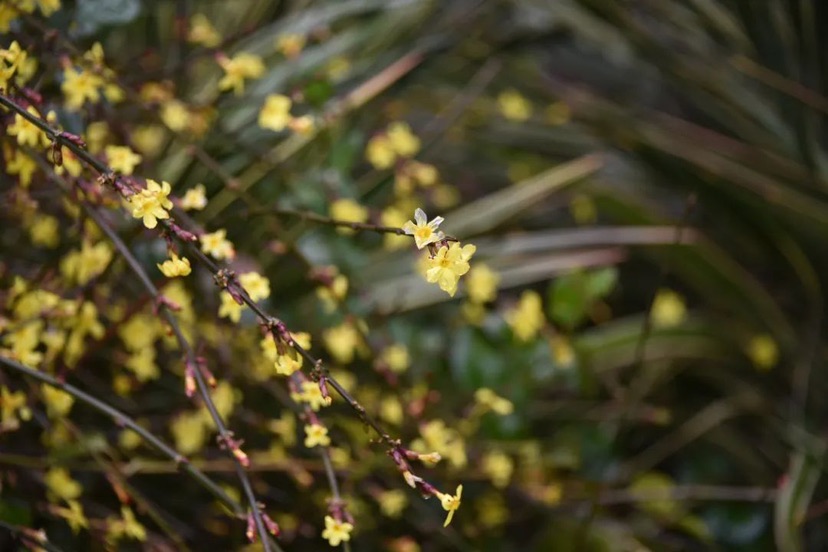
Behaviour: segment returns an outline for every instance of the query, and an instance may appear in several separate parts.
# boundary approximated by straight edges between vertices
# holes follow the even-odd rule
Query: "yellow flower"
[[[22,146],[29,146],[33,148],[44,147],[49,146],[50,141],[47,135],[34,124],[25,119],[22,115],[16,113],[14,119],[14,123],[7,128],[7,133],[11,136],[16,136],[18,144]],[[41,118],[39,114],[33,106],[29,106],[26,111],[37,118]]]
[[[474,269],[470,271],[467,281],[467,291],[470,301],[478,303],[483,303],[491,301],[495,299],[497,292],[497,286],[500,280],[500,276],[484,264],[477,264]]]
[[[461,506],[462,485],[458,485],[455,496],[437,492],[437,495],[441,502],[442,508],[448,512],[446,519],[444,523],[444,527],[448,526],[452,519],[455,511]]]
[[[51,499],[73,500],[80,496],[82,489],[80,484],[71,478],[68,471],[62,468],[52,468],[44,477],[44,482],[49,492]]]
[[[302,35],[298,34],[286,34],[278,37],[276,41],[276,49],[289,59],[293,59],[299,55],[304,47],[307,39]]]
[[[137,521],[131,509],[127,506],[121,506],[121,519],[107,518],[108,523],[107,540],[118,540],[125,537],[140,541],[146,541],[147,537],[146,530],[142,524]]]
[[[132,214],[134,218],[142,218],[144,226],[150,229],[154,229],[157,225],[158,219],[165,219],[169,218],[169,214],[167,210],[174,206],[168,197],[171,191],[170,184],[164,180],[161,184],[148,178],[147,183],[147,188],[129,198],[130,203],[134,206]]]
[[[0,388],[0,429],[10,430],[19,427],[19,422],[28,420],[31,416],[31,412],[27,404],[26,394],[21,391],[11,392],[4,386]]]
[[[317,295],[322,302],[326,311],[333,312],[336,308],[337,304],[344,300],[347,294],[349,285],[348,278],[342,274],[337,274],[333,279],[330,285],[317,287],[316,291]]]
[[[368,218],[368,210],[352,199],[342,198],[333,202],[330,207],[330,214],[333,219],[342,221],[364,223]],[[344,234],[352,234],[353,230],[346,228],[337,228],[337,231]]]
[[[55,248],[59,243],[59,221],[54,217],[47,215],[38,215],[28,228],[32,242],[36,245],[48,248]]]
[[[478,404],[487,408],[500,415],[510,415],[514,410],[513,403],[507,399],[499,396],[490,389],[488,388],[480,388],[475,393],[475,399]]]
[[[204,14],[194,14],[190,20],[190,27],[187,39],[190,43],[199,44],[208,48],[215,48],[221,41],[221,35],[215,28]]]
[[[512,89],[501,93],[498,97],[498,103],[501,114],[506,118],[515,121],[524,121],[531,117],[532,107],[528,100],[518,92]]]
[[[183,210],[203,210],[207,203],[205,192],[205,188],[203,184],[199,184],[192,188],[187,190],[181,200],[180,205]]]
[[[390,167],[394,164],[396,158],[396,154],[388,137],[384,134],[373,136],[367,144],[365,153],[367,161],[377,169],[386,169]]]
[[[469,260],[476,250],[474,245],[468,244],[462,247],[455,241],[450,247],[442,246],[434,257],[428,259],[427,264],[426,278],[429,283],[438,283],[439,287],[453,297],[456,292],[459,278],[470,270]]]
[[[309,115],[303,115],[298,117],[292,117],[288,123],[288,127],[293,131],[301,135],[309,135],[314,129],[316,124],[314,118]]]
[[[142,159],[141,155],[135,153],[129,147],[123,146],[114,146],[110,145],[105,147],[105,154],[110,168],[125,175],[133,175],[134,167],[140,163]]]
[[[191,115],[185,104],[178,100],[165,101],[161,109],[161,120],[168,128],[174,132],[181,132],[188,128],[190,123]]]
[[[356,349],[362,341],[359,332],[353,324],[346,322],[338,326],[327,329],[323,332],[323,340],[332,357],[338,362],[342,364],[347,364],[353,361]]]
[[[102,273],[109,264],[113,255],[113,251],[109,244],[103,241],[98,243],[93,246],[89,241],[83,241],[80,251],[72,251],[65,256],[61,261],[60,268],[62,274],[69,282],[75,282],[80,285],[84,285],[92,279]]]
[[[242,274],[239,278],[239,281],[253,301],[257,301],[268,298],[270,294],[270,285],[268,279],[255,272],[250,272]]]
[[[484,457],[482,463],[482,470],[492,481],[495,487],[502,489],[508,485],[514,470],[514,461],[506,454],[499,451],[493,451]]]
[[[756,368],[763,371],[771,369],[777,364],[779,357],[779,350],[777,344],[770,335],[762,334],[753,337],[749,342],[746,349],[747,354]]]
[[[533,339],[545,325],[545,319],[542,306],[542,301],[540,296],[536,291],[527,290],[522,293],[517,306],[513,309],[506,313],[505,317],[515,336],[521,341],[527,342]]]
[[[90,103],[94,104],[100,101],[100,89],[104,84],[104,80],[97,74],[87,70],[77,70],[73,66],[64,70],[64,80],[61,85],[61,89],[66,99],[65,106],[72,111],[78,111],[88,99]]]
[[[389,396],[382,399],[379,410],[380,412],[380,417],[384,420],[394,425],[399,425],[402,423],[404,415],[403,408],[399,400],[393,396]]]
[[[135,375],[138,381],[144,382],[156,379],[160,376],[160,370],[155,361],[155,349],[148,347],[132,353],[125,363],[125,367],[131,370]]]
[[[312,448],[316,446],[326,446],[330,445],[330,439],[328,436],[328,432],[327,428],[319,424],[309,424],[304,426],[306,437],[304,443],[307,448]]]
[[[381,354],[380,359],[392,372],[399,374],[405,372],[408,368],[410,364],[410,356],[405,345],[401,344],[395,344],[386,348]]]
[[[353,529],[353,524],[346,522],[337,520],[331,516],[325,516],[325,529],[322,533],[322,538],[327,539],[331,547],[332,546],[337,546],[342,542],[346,542],[350,541],[350,534]]]
[[[392,490],[384,491],[379,495],[378,500],[381,512],[388,517],[398,519],[407,505],[407,498],[405,492],[399,489],[394,489]]]
[[[207,233],[200,236],[201,246],[203,252],[208,254],[219,260],[225,259],[229,260],[235,258],[235,251],[232,243],[226,239],[226,229],[221,229],[211,233]]]
[[[69,508],[57,507],[54,511],[62,518],[67,521],[73,533],[77,534],[82,529],[88,528],[89,526],[88,520],[83,511],[81,504],[75,500],[69,500],[68,503]]]
[[[241,317],[242,312],[245,307],[245,305],[237,303],[231,294],[226,291],[222,291],[220,295],[221,303],[218,313],[219,317],[228,318],[234,323],[238,323]]]
[[[416,154],[420,148],[420,141],[418,137],[412,133],[409,125],[404,122],[396,122],[389,125],[387,132],[388,139],[392,148],[397,155],[401,157],[410,157]]]
[[[550,348],[555,364],[562,368],[569,368],[575,363],[575,352],[569,340],[565,336],[555,335],[549,341]]]
[[[445,236],[442,232],[437,230],[439,226],[445,219],[438,216],[429,222],[427,216],[422,209],[418,208],[415,211],[415,219],[416,223],[410,220],[405,223],[402,228],[406,234],[414,236],[417,248],[421,249],[430,244],[442,240]]]
[[[302,390],[299,396],[299,400],[308,404],[313,411],[318,411],[323,406],[329,406],[331,401],[330,397],[327,398],[323,397],[319,384],[312,381],[304,381],[301,386]]]
[[[236,95],[241,95],[244,89],[244,83],[245,79],[255,79],[261,77],[265,70],[261,57],[250,53],[242,52],[230,59],[225,56],[219,57],[218,62],[226,73],[219,82],[218,86],[221,91],[232,89]]]
[[[292,104],[291,99],[285,95],[277,94],[272,94],[267,96],[264,105],[259,113],[258,119],[258,123],[260,127],[278,132],[284,130],[288,125],[291,119],[290,111]]]
[[[191,268],[190,261],[185,257],[180,258],[174,252],[170,259],[161,264],[157,264],[158,268],[166,277],[171,278],[179,276],[188,276],[191,272]]]
[[[176,445],[176,450],[183,455],[190,455],[200,450],[204,445],[208,436],[203,416],[198,412],[191,412],[182,414],[175,418],[170,426],[170,430]]]
[[[277,355],[274,363],[277,374],[284,376],[290,376],[302,367],[303,361],[301,356],[294,357],[289,354]]]
[[[661,328],[667,328],[675,326],[681,323],[686,317],[686,307],[682,296],[671,290],[659,290],[652,304],[650,317],[654,327]]]
[[[26,155],[23,151],[9,147],[4,147],[4,156],[7,162],[6,171],[11,175],[18,175],[20,185],[25,188],[30,185],[32,178],[38,167],[36,163],[30,156]]]
[[[43,402],[47,408],[48,415],[53,418],[65,417],[69,412],[74,402],[74,398],[68,393],[60,389],[44,384],[41,387]]]

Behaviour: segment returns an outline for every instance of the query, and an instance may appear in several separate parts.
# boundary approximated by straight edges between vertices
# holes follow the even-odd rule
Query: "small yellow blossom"
[[[277,374],[288,377],[301,368],[303,363],[301,355],[295,357],[289,354],[284,354],[282,355],[278,355],[274,363]]]
[[[178,100],[168,100],[162,105],[160,114],[162,122],[173,132],[181,132],[185,130],[189,127],[191,116],[190,112],[185,104]],[[137,140],[135,145],[138,146]]]
[[[361,337],[357,328],[351,323],[346,322],[338,326],[326,329],[323,333],[323,339],[328,350],[333,358],[338,362],[342,364],[348,364],[353,361],[356,350],[361,342]]]
[[[264,64],[260,56],[244,52],[242,52],[231,58],[224,56],[218,57],[218,62],[225,72],[225,74],[219,82],[218,86],[220,91],[230,90],[232,89],[236,95],[241,95],[244,90],[244,83],[245,79],[255,79],[260,77],[264,74],[265,68]]]
[[[370,139],[366,147],[365,155],[369,163],[377,169],[386,169],[392,166],[396,159],[396,154],[388,137],[384,134],[379,134]]]
[[[31,416],[31,412],[27,404],[26,394],[21,391],[12,392],[3,385],[0,389],[0,429],[15,429],[19,426],[19,422],[29,420]]]
[[[435,217],[430,223],[427,216],[422,209],[418,208],[415,211],[415,219],[416,223],[410,220],[405,223],[402,228],[406,234],[414,236],[417,248],[421,249],[430,244],[435,243],[445,238],[444,233],[438,230],[439,225],[444,221],[443,217]]]
[[[300,401],[308,404],[313,411],[318,411],[321,407],[330,405],[330,397],[326,398],[322,394],[319,384],[312,381],[304,381],[301,386],[302,390],[298,397]]]
[[[148,347],[133,353],[125,362],[125,367],[131,370],[135,374],[137,381],[144,382],[160,378],[160,370],[155,361],[155,351],[152,347]]]
[[[475,399],[478,404],[489,409],[498,414],[503,416],[511,414],[514,410],[514,406],[512,402],[502,397],[498,396],[495,392],[488,388],[480,388],[475,393]]]
[[[147,540],[146,529],[141,523],[137,521],[132,510],[127,506],[121,506],[121,519],[111,518],[107,518],[108,525],[107,532],[107,539],[116,541],[122,538],[128,538],[142,542]]]
[[[686,308],[683,297],[677,293],[671,290],[663,289],[665,290],[659,290],[652,304],[650,316],[654,327],[659,328],[667,328],[676,326],[683,322],[686,317]]]
[[[77,534],[81,529],[85,529],[89,527],[89,523],[83,511],[82,505],[77,500],[69,500],[67,503],[69,507],[68,508],[60,507],[55,508],[55,512],[68,523],[73,533]]]
[[[531,116],[532,108],[531,104],[525,97],[515,90],[511,89],[502,93],[498,96],[498,104],[501,114],[506,118],[515,121],[525,121]]]
[[[322,302],[326,311],[333,312],[336,308],[337,304],[341,303],[346,297],[349,285],[348,278],[342,274],[337,274],[333,279],[329,285],[319,286],[316,290],[317,295]]]
[[[4,150],[4,156],[7,162],[6,171],[11,175],[18,175],[20,185],[25,188],[31,184],[32,178],[38,168],[37,163],[28,155],[21,150],[5,147]]]
[[[134,145],[145,157],[152,158],[156,157],[164,146],[164,141],[167,133],[163,126],[155,124],[153,125],[142,125],[135,128],[132,132],[132,141]]]
[[[188,42],[201,45],[207,48],[213,48],[219,45],[221,41],[221,35],[215,28],[204,14],[194,14],[190,20],[190,26],[187,38]]]
[[[276,40],[276,49],[288,59],[294,59],[300,54],[306,43],[306,39],[303,35],[297,34],[280,35]]]
[[[62,390],[43,383],[41,387],[43,402],[46,406],[48,415],[53,418],[65,417],[69,412],[74,402],[74,398],[68,393]]]
[[[60,267],[61,273],[68,281],[83,285],[102,273],[109,264],[113,256],[113,250],[109,244],[102,241],[94,245],[87,241],[83,241],[81,249],[69,253],[61,260]]]
[[[458,485],[455,496],[437,492],[437,495],[441,502],[442,508],[448,512],[446,519],[444,523],[444,527],[448,526],[452,519],[456,510],[460,507],[462,492],[462,485]]]
[[[482,463],[482,470],[492,481],[495,487],[501,489],[506,487],[511,479],[514,469],[514,461],[506,454],[499,451],[495,451],[484,456]]]
[[[381,354],[380,359],[392,372],[399,374],[405,372],[408,368],[410,364],[410,356],[407,347],[402,344],[395,344],[386,348]]]
[[[387,132],[388,139],[394,152],[401,157],[410,157],[416,154],[420,148],[420,141],[418,137],[412,133],[410,126],[404,122],[396,122],[389,125]]]
[[[330,214],[333,219],[342,221],[351,222],[364,223],[368,218],[368,210],[352,199],[341,198],[334,201],[330,207]],[[344,234],[352,234],[353,230],[346,228],[337,228],[337,231]]]
[[[93,104],[100,102],[100,88],[104,85],[104,81],[101,76],[91,71],[83,69],[79,70],[73,67],[70,67],[64,70],[64,79],[61,85],[61,89],[66,99],[65,106],[71,111],[79,111],[87,100]]]
[[[268,298],[270,295],[270,284],[268,279],[255,272],[248,272],[243,274],[239,277],[239,281],[250,297],[253,301],[257,301]]]
[[[771,336],[766,334],[762,334],[753,337],[747,345],[746,351],[754,366],[759,370],[765,371],[771,369],[777,364],[779,357],[779,350],[777,344]]]
[[[325,426],[318,424],[309,424],[304,426],[306,437],[304,443],[307,448],[312,448],[316,446],[322,446],[324,447],[330,445],[330,439],[328,435],[328,430]]]
[[[394,489],[382,492],[377,499],[382,513],[386,516],[395,519],[399,518],[403,512],[407,504],[407,498],[405,492],[399,489]]]
[[[527,342],[535,338],[545,324],[545,319],[542,306],[542,301],[540,296],[536,291],[527,290],[522,293],[519,302],[515,308],[506,313],[505,318],[512,330],[514,334],[520,341]]]
[[[330,546],[337,546],[342,542],[346,542],[350,541],[350,534],[353,529],[353,524],[344,521],[340,521],[330,516],[325,516],[325,525],[326,527],[322,533],[322,538],[328,540]]]
[[[467,278],[466,288],[470,301],[477,303],[484,303],[489,302],[495,299],[497,292],[497,286],[500,280],[500,276],[485,264],[476,264],[474,268],[470,272]]]
[[[171,258],[163,263],[156,265],[159,269],[166,277],[171,278],[182,276],[188,276],[191,272],[190,260],[185,257],[180,258],[174,253],[172,253]]]
[[[569,339],[561,335],[554,335],[549,342],[550,348],[555,364],[562,368],[569,368],[575,363],[575,352]]]
[[[272,94],[267,96],[264,104],[258,115],[258,123],[260,127],[278,132],[284,130],[288,125],[292,117],[290,113],[292,102],[290,98],[284,95],[278,94]]]
[[[54,217],[47,215],[39,215],[28,228],[30,237],[35,245],[50,248],[55,248],[59,243],[59,221]]]
[[[203,252],[210,255],[219,260],[232,260],[235,256],[235,250],[232,243],[226,239],[226,229],[221,229],[212,233],[208,233],[200,235],[201,247]]]
[[[403,408],[398,398],[394,396],[388,396],[383,398],[379,406],[380,417],[389,423],[395,425],[399,425],[403,422],[404,413]]]
[[[430,283],[438,283],[439,287],[453,297],[456,292],[459,278],[470,270],[469,260],[476,250],[476,246],[469,244],[461,247],[457,241],[448,246],[442,246],[434,257],[429,258],[427,262],[426,280]]]
[[[82,489],[80,484],[72,478],[67,470],[62,468],[53,468],[48,471],[44,477],[44,481],[52,500],[60,499],[65,500],[74,500],[80,496]]]
[[[147,188],[132,196],[128,199],[133,206],[133,218],[142,218],[146,228],[151,229],[155,228],[159,219],[165,219],[169,218],[168,210],[174,206],[168,197],[171,191],[171,187],[169,183],[163,180],[161,184],[153,180],[147,179]]]
[[[186,191],[180,202],[181,208],[185,210],[203,210],[207,203],[205,188],[203,184],[199,184],[194,187]]]
[[[33,148],[44,147],[49,146],[50,142],[49,138],[41,129],[16,112],[13,124],[8,127],[6,131],[8,135],[17,137],[17,143],[22,146],[29,146]],[[29,106],[26,111],[35,117],[40,118],[39,114],[33,106]]]
[[[245,305],[237,303],[231,294],[226,291],[222,291],[220,295],[221,303],[218,313],[219,317],[225,318],[229,318],[232,322],[237,323],[240,321],[241,315],[245,307]]]
[[[119,146],[107,145],[104,150],[110,168],[125,175],[132,175],[135,167],[140,163],[142,159],[141,155],[135,153],[128,146]]]
[[[204,417],[198,412],[192,412],[179,415],[174,419],[170,425],[170,430],[176,445],[176,450],[183,455],[190,455],[202,449],[208,437],[207,428],[204,422]]]

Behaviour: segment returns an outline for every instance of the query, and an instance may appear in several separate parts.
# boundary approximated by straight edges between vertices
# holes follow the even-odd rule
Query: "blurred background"
[[[270,279],[269,311],[313,337],[313,349],[362,404],[414,450],[441,452],[443,462],[417,472],[446,492],[463,483],[462,505],[446,530],[437,500],[424,501],[404,483],[392,462],[340,400],[320,415],[331,426],[332,457],[355,528],[349,545],[356,550],[536,550],[540,551],[823,550],[828,542],[828,489],[823,481],[828,384],[824,322],[828,184],[826,176],[826,5],[815,0],[450,0],[224,1],[76,0],[51,13],[19,13],[3,36],[3,48],[16,39],[39,63],[30,86],[54,109],[63,128],[100,144],[126,144],[143,157],[135,175],[171,182],[175,196],[203,184],[208,204],[191,214],[190,229],[225,229],[236,250],[235,271],[255,270]],[[34,418],[0,435],[0,521],[42,529],[66,551],[103,548],[102,527],[75,532],[49,506],[42,474],[63,465],[81,485],[85,515],[102,521],[120,510],[108,470],[117,470],[144,505],[135,509],[149,536],[107,545],[125,549],[244,549],[243,524],[224,515],[205,493],[101,416],[76,407],[63,419],[50,418],[25,378],[3,371],[2,385],[26,391]],[[302,446],[302,420],[293,414],[284,382],[262,371],[256,319],[247,311],[237,324],[216,316],[219,297],[208,273],[195,270],[184,284],[193,311],[187,327],[225,389],[229,424],[245,441],[255,488],[280,526],[285,550],[327,549],[319,535],[329,495],[317,453]],[[56,278],[61,258],[89,237],[40,171],[28,189],[39,210],[61,221],[59,245],[39,248],[18,206],[18,178],[8,164],[1,190],[0,278],[8,304],[15,275],[67,297],[90,297],[114,334],[142,313],[152,319],[147,297],[119,260],[84,285]],[[118,338],[94,340],[68,380],[113,403],[183,451],[217,481],[238,485],[208,427],[185,425],[195,408],[182,392],[180,360],[159,334],[155,377],[141,377]],[[454,298],[422,279],[411,240],[367,232],[347,234],[291,214],[297,211],[348,219],[356,202],[369,222],[400,227],[418,207],[446,219],[440,229],[478,248]],[[61,95],[62,71],[99,41],[121,93],[71,110]],[[165,245],[124,213],[109,216],[135,255],[157,281]],[[242,52],[261,57],[263,68],[238,90],[222,90],[223,63]],[[261,124],[261,108],[273,93],[291,98],[291,126],[278,132]],[[347,293],[332,284],[338,274],[347,276]]]

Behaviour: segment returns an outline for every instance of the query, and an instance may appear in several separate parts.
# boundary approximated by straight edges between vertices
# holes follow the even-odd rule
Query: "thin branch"
[[[248,214],[256,216],[265,215],[269,215],[298,218],[302,220],[328,226],[348,228],[357,231],[368,231],[380,233],[396,234],[402,236],[413,236],[405,232],[402,228],[385,226],[368,223],[355,222],[330,218],[310,211],[306,211],[290,209],[270,208],[249,210]]]

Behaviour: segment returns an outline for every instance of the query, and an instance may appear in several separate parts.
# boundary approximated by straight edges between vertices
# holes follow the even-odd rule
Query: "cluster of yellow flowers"
[[[147,179],[147,187],[129,198],[129,202],[132,207],[132,215],[136,218],[141,218],[145,227],[149,229],[153,229],[157,226],[158,220],[169,219],[169,214],[168,210],[173,208],[172,202],[168,197],[171,191],[171,187],[169,183],[164,181],[160,184],[153,180]]]

